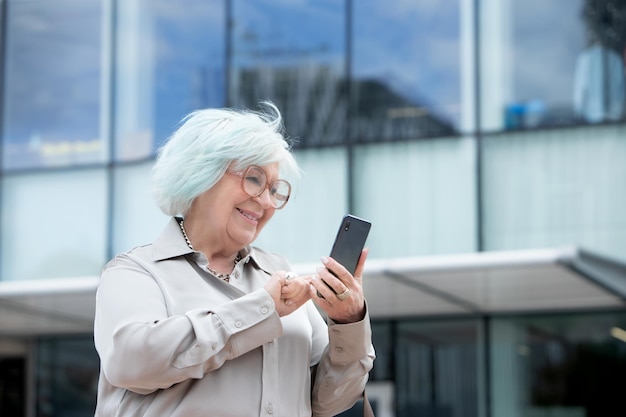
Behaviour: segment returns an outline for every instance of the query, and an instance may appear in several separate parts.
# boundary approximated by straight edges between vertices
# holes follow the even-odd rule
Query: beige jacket
[[[285,258],[251,247],[246,248],[244,257],[232,273],[230,283],[214,278],[205,268],[206,256],[188,248],[173,218],[155,242],[117,256],[103,269],[97,294],[94,339],[101,362],[96,417],[124,416],[237,417],[265,416],[269,417],[332,416],[352,406],[361,396],[375,357],[368,315],[362,322],[342,325],[325,322],[311,300],[291,315],[280,318],[268,293],[262,287],[273,271],[291,269]]]

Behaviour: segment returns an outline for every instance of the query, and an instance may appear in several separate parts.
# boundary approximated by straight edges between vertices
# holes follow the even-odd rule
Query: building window
[[[36,372],[37,382],[36,405],[36,415],[40,417],[67,416],[93,416],[96,404],[99,363],[99,359],[93,344],[93,337],[86,337],[41,339],[39,343],[37,367]]]
[[[88,164],[105,161],[107,148],[105,140],[101,137],[100,120],[101,103],[102,1],[94,0],[63,0],[53,1],[34,0],[30,1],[8,1],[6,7],[6,47],[4,61],[4,106],[2,137],[2,170],[10,170]]]
[[[459,2],[381,2],[377,0],[353,1],[353,14],[354,18],[351,91],[352,118],[350,135],[358,141],[394,140],[428,136],[441,136],[454,135],[459,130],[461,119],[461,56],[460,49],[461,15]]]
[[[225,102],[225,9],[223,0],[198,1],[192,0],[171,1],[167,0],[118,0],[116,4],[115,47],[115,112],[114,116],[115,160],[124,161],[150,158],[158,147],[163,144],[185,116],[192,111],[208,107],[222,107]]]
[[[346,120],[345,63],[345,6],[343,2],[332,0],[309,0],[294,2],[274,2],[270,0],[241,1],[235,0],[233,4],[233,26],[230,34],[232,45],[229,97],[232,105],[255,108],[260,101],[271,100],[282,110],[288,135],[297,139],[299,146],[312,146],[344,143],[345,137]]]
[[[479,359],[480,355],[480,326],[477,320],[434,320],[398,323],[395,347],[397,417],[411,417],[423,415],[442,416],[461,416],[474,417],[479,416],[479,393],[481,392]]]
[[[480,24],[482,129],[489,131],[557,126],[585,123],[611,122],[622,120],[625,115],[626,86],[625,79],[626,41],[626,3],[622,0],[558,0],[547,2],[539,0],[484,0],[479,2]],[[558,20],[568,24],[555,24]]]
[[[588,315],[541,316],[494,319],[492,324],[491,373],[492,383],[493,415],[557,415],[597,417],[611,415],[622,406],[623,376],[626,371],[626,315],[622,312]]]

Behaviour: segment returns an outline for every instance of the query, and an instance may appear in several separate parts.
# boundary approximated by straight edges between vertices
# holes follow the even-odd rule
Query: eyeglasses
[[[227,170],[227,173],[233,174],[241,177],[241,185],[243,190],[251,197],[259,197],[267,188],[269,192],[271,204],[275,209],[280,209],[285,206],[289,199],[291,191],[291,184],[285,180],[279,179],[268,184],[267,176],[264,170],[260,167],[255,165],[251,165],[244,171]]]

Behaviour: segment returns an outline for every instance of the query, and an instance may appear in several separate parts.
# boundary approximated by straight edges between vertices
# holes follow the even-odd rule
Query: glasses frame
[[[257,165],[250,165],[244,170],[227,169],[226,173],[227,173],[241,177],[241,181],[240,184],[243,191],[251,197],[260,197],[266,190],[270,190],[275,183],[283,183],[287,185],[288,193],[285,200],[279,200],[272,196],[271,191],[269,194],[272,207],[278,210],[283,208],[286,205],[290,198],[292,188],[290,183],[286,180],[282,179],[278,179],[271,182],[268,181],[268,176],[264,169]],[[252,169],[257,169],[264,173],[265,177],[265,183],[257,194],[251,194],[246,189],[245,183],[248,172]],[[283,204],[276,205],[280,203]]]

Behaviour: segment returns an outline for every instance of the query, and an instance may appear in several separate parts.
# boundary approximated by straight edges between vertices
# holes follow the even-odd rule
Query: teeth
[[[244,216],[254,221],[257,221],[257,218],[253,217],[250,215],[240,210],[239,210]]]

